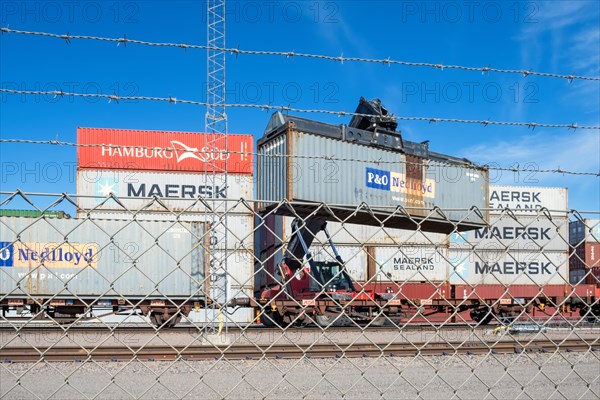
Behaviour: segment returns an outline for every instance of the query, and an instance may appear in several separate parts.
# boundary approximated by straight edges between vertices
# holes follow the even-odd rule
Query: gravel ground
[[[36,364],[0,364],[0,399],[30,399],[34,398],[77,399],[87,398],[110,399],[144,398],[153,399],[185,398],[192,399],[234,398],[239,399],[269,398],[276,399],[295,399],[304,397],[311,399],[351,398],[362,399],[380,398],[407,399],[419,398],[436,400],[449,398],[470,399],[496,398],[501,399],[600,399],[600,354],[596,352],[582,353],[528,353],[509,355],[479,356],[429,356],[408,358],[307,359],[297,360],[201,361],[108,363],[104,362]]]

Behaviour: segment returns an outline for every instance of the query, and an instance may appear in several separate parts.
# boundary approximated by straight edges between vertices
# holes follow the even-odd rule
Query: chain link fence
[[[7,398],[360,398],[598,398],[600,394],[600,302],[600,226],[597,215],[546,209],[494,209],[486,225],[477,230],[460,231],[456,222],[447,234],[426,232],[418,220],[415,231],[351,224],[340,218],[317,219],[296,204],[282,201],[259,213],[259,205],[250,199],[191,200],[181,207],[173,207],[168,197],[154,197],[136,201],[113,194],[100,198],[15,192],[2,194],[0,225],[0,354],[0,398]],[[26,207],[33,211],[8,211]]]

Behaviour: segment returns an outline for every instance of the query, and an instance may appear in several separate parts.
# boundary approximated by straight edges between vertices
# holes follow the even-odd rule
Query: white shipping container
[[[406,244],[443,245],[447,243],[448,235],[439,233],[435,233],[389,228],[385,228],[363,225],[334,222],[327,222],[327,229],[336,245],[401,245]],[[273,228],[276,238],[282,239],[287,243],[291,235],[292,231],[291,225],[294,218],[290,217],[274,216],[276,220]],[[320,242],[326,242],[325,234],[321,234],[316,237]]]
[[[96,211],[88,213],[91,220],[137,220],[143,226],[144,222],[163,221],[168,221],[173,223],[168,232],[184,234],[188,228],[182,224],[176,222],[177,218],[182,222],[202,222],[206,223],[206,236],[199,237],[200,240],[205,240],[207,247],[210,247],[211,242],[216,249],[240,249],[253,250],[254,242],[254,216],[250,214],[219,214],[196,213],[184,214],[178,216],[171,213],[136,213],[108,211]],[[88,216],[87,212],[79,212],[76,217],[84,219]]]
[[[197,200],[200,195],[214,210],[221,212],[227,212],[249,213],[253,211],[242,205],[236,205],[236,201],[225,201],[225,199],[253,199],[253,176],[228,173],[226,181],[224,174],[181,173],[113,170],[99,170],[81,169],[77,171],[76,190],[78,196],[86,196],[77,198],[77,206],[85,210],[97,209],[121,211],[125,208],[136,211],[182,211],[201,212],[207,209],[206,205]],[[118,197],[121,204],[107,198],[111,193]],[[154,202],[148,207],[144,207],[151,202],[154,196],[160,197],[160,202]]]
[[[506,253],[502,251],[467,251],[455,249],[449,249],[450,271],[450,283],[475,285],[484,284],[501,284],[505,285],[518,284],[542,285],[555,284],[565,284],[569,282],[568,252],[514,252]]]
[[[367,277],[367,253],[361,246],[335,246],[346,266],[346,270],[353,280],[360,282],[364,282]],[[322,247],[312,247],[311,249],[314,259],[320,261],[326,261],[335,259],[332,249],[328,246],[324,246]]]
[[[402,247],[375,247],[374,250],[376,265],[377,277],[377,281],[412,282],[442,282],[447,280],[449,271],[449,264],[447,260],[449,250],[445,247],[423,246],[418,246],[412,247],[404,246]]]
[[[564,218],[541,215],[536,217],[532,216],[519,216],[517,220],[506,214],[490,216],[490,226],[472,231],[453,233],[450,237],[450,248],[482,250],[496,250],[509,249],[513,251],[533,251],[546,250],[567,252],[569,248],[568,241],[568,220]]]
[[[502,186],[490,185],[489,190],[489,206],[491,213],[498,213],[508,208],[518,215],[537,215],[540,209],[544,207],[553,212],[552,215],[567,217],[568,207],[568,188],[512,186]]]

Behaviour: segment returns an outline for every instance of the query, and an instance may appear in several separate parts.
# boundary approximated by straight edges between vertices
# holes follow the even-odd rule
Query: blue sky
[[[421,62],[518,69],[600,77],[600,3],[596,1],[488,2],[312,1],[257,1],[227,2],[227,46],[244,49],[287,51]],[[595,125],[600,125],[600,83],[538,77],[359,63],[248,55],[227,55],[228,102],[283,105],[306,109],[321,109],[353,112],[360,97],[379,98],[396,115]],[[30,90],[58,90],[91,93],[96,92],[205,100],[206,62],[205,51],[114,44],[74,40],[68,45],[61,40],[4,33],[0,38],[0,74],[3,88]],[[108,1],[82,2],[3,1],[0,10],[1,26],[21,30],[142,39],[150,41],[206,44],[205,3],[190,1]],[[405,138],[414,141],[430,140],[432,150],[506,167],[515,166],[597,172],[600,168],[600,135],[598,131],[487,126],[447,123],[399,122]],[[3,138],[74,141],[77,126],[190,131],[204,131],[204,107],[143,102],[125,102],[1,94],[0,133]],[[71,147],[40,146],[2,143],[0,149],[2,168],[1,191],[75,192],[75,149]],[[599,178],[533,172],[529,174],[492,173],[494,183],[569,187],[569,208],[599,211]],[[227,110],[230,132],[261,136],[271,114],[261,110],[231,108]],[[350,119],[310,113],[308,117],[331,123],[348,123]]]

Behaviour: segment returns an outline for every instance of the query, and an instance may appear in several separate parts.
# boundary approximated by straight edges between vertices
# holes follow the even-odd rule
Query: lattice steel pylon
[[[227,116],[225,110],[225,101],[226,55],[224,49],[226,44],[225,39],[225,0],[208,0],[207,5],[207,44],[209,48],[207,50],[207,102],[208,104],[205,119],[206,132],[227,134]]]
[[[227,149],[227,116],[225,111],[226,95],[226,55],[224,51],[225,45],[225,0],[207,0],[207,7],[207,98],[207,106],[205,118],[205,128],[207,140],[207,147],[213,155],[214,164],[212,171],[212,187],[227,186],[227,164],[228,154],[222,152]],[[212,319],[213,325],[222,321],[221,314],[221,308],[227,301],[228,294],[227,259],[227,251],[219,252],[220,248],[227,249],[227,220],[226,203],[213,197],[212,204],[214,210],[224,210],[222,216],[212,212],[210,228],[210,245],[209,266],[210,272],[208,296],[213,300],[212,307],[212,316],[207,315],[207,323]]]

